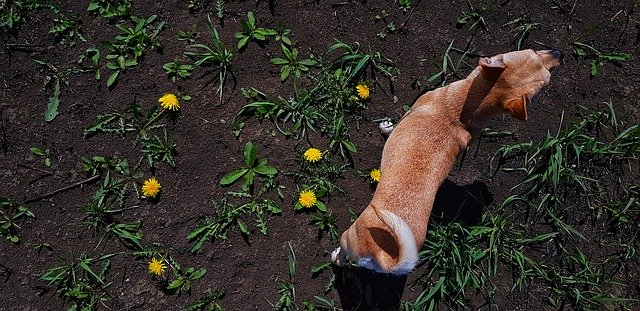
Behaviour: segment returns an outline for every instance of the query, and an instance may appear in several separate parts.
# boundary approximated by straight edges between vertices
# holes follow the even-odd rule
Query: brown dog
[[[383,273],[406,274],[414,269],[418,260],[418,250],[424,241],[428,223],[437,190],[448,174],[457,156],[482,129],[491,116],[503,111],[520,120],[527,120],[526,103],[545,86],[549,84],[550,73],[560,62],[563,54],[555,50],[536,51],[523,50],[480,59],[478,67],[465,79],[427,93],[421,96],[393,130],[384,147],[381,162],[382,177],[369,205],[347,231],[341,236],[340,245],[332,254],[332,261],[337,265],[344,263],[348,255],[357,265]]]

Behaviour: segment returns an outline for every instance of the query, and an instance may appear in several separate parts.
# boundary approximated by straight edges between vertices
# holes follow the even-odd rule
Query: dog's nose
[[[552,49],[550,52],[551,55],[555,58],[559,60],[562,60],[564,57],[563,53],[559,50],[555,49]]]

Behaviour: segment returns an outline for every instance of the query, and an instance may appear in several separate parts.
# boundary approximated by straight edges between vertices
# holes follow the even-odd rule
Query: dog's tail
[[[418,250],[413,233],[405,221],[392,212],[387,210],[379,210],[372,204],[373,209],[377,215],[391,230],[398,248],[398,258],[392,258],[386,254],[381,254],[375,258],[380,268],[381,272],[390,273],[397,275],[403,275],[413,271],[419,260],[418,254]]]

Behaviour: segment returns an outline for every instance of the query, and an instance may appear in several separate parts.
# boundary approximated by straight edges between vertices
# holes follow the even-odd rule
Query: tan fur
[[[347,256],[364,266],[380,272],[399,274],[409,273],[415,266],[416,262],[401,262],[404,256],[411,255],[411,261],[417,261],[417,251],[424,241],[436,191],[447,176],[457,156],[483,128],[490,117],[503,111],[520,120],[527,120],[526,104],[531,98],[549,83],[550,73],[559,63],[561,52],[523,50],[481,59],[477,68],[465,79],[427,93],[421,96],[393,130],[384,147],[380,166],[382,175],[371,202],[349,229],[342,234],[339,247],[332,255],[332,261],[338,265],[342,264]],[[404,241],[379,215],[381,210],[387,211],[401,219],[410,229],[414,239]],[[407,246],[411,246],[415,256],[407,252]]]

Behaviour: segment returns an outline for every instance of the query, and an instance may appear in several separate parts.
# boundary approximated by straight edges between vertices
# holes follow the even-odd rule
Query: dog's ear
[[[479,60],[478,65],[481,66],[482,72],[484,76],[488,78],[492,77],[496,77],[501,74],[506,67],[505,63],[504,63],[502,54],[496,56],[490,57],[484,57]]]
[[[522,95],[520,98],[516,98],[510,99],[504,102],[502,108],[512,116],[519,120],[526,121],[527,119],[527,112],[526,107],[527,103],[527,99],[526,95]]]

